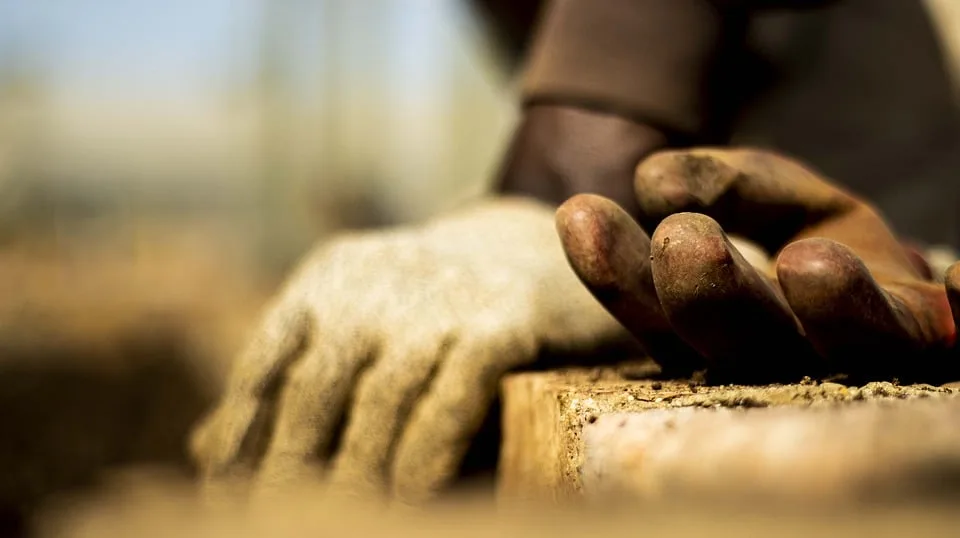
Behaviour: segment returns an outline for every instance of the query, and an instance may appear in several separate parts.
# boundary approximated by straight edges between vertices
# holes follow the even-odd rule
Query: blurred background
[[[510,0],[88,0],[0,0],[0,433],[0,537],[22,531],[25,516],[52,492],[95,484],[103,469],[132,462],[172,463],[188,473],[182,438],[219,391],[227,364],[255,322],[259,309],[300,255],[316,241],[340,230],[419,221],[481,194],[490,183],[517,115],[508,51],[523,46],[512,34],[492,38],[478,4],[510,4]],[[960,53],[960,1],[928,0],[948,48]],[[517,1],[518,29],[535,17],[537,1]]]
[[[471,5],[459,1],[176,0],[169,2],[102,0],[92,2],[8,0],[0,5],[0,229],[6,240],[40,224],[62,247],[80,247],[92,235],[116,236],[116,248],[135,247],[138,232],[174,225],[198,233],[217,227],[225,245],[238,238],[259,262],[286,265],[318,236],[343,226],[366,226],[418,220],[483,190],[513,121],[514,107],[504,73]]]
[[[516,116],[509,71],[473,3],[453,0],[95,0],[4,0],[0,2],[0,432],[0,537],[22,527],[24,515],[51,492],[94,484],[104,468],[135,462],[175,463],[187,471],[183,438],[219,390],[226,366],[256,321],[260,308],[298,257],[315,242],[338,230],[418,221],[479,194],[489,183]]]

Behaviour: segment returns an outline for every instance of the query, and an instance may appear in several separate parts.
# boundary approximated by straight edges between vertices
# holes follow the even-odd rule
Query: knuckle
[[[325,274],[345,264],[349,264],[358,257],[364,251],[364,244],[369,242],[368,234],[358,233],[342,233],[321,241],[310,250],[300,261],[288,280],[288,287],[301,287],[315,280],[318,273]]]
[[[511,301],[502,301],[496,307],[483,309],[477,312],[471,317],[469,325],[469,333],[474,340],[495,341],[513,341],[523,339],[524,336],[532,336],[533,332],[530,321],[535,317],[532,311],[532,305],[537,304],[537,298],[534,293],[522,293],[514,296]]]

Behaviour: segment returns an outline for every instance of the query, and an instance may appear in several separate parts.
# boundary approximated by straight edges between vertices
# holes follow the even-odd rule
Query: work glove
[[[584,288],[567,265],[555,228],[553,207],[529,199],[506,198],[488,200],[419,226],[345,235],[309,253],[267,310],[258,329],[235,363],[224,396],[192,436],[191,450],[207,484],[255,469],[255,485],[276,485],[307,478],[366,496],[395,496],[411,502],[424,501],[454,478],[464,455],[496,395],[499,379],[508,371],[534,362],[543,351],[579,353],[629,336]]]
[[[926,278],[874,207],[797,162],[772,152],[746,149],[697,149],[655,153],[637,166],[635,180],[640,223],[610,199],[589,195],[574,196],[558,210],[557,225],[570,265],[595,296],[630,330],[665,369],[685,370],[702,366],[718,380],[754,381],[834,374],[923,380],[956,376],[956,325],[960,315],[960,263],[947,268],[942,283]],[[739,234],[775,256],[767,262],[748,263],[726,234]]]

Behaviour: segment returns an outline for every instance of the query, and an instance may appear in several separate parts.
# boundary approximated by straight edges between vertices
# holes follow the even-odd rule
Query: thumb
[[[715,219],[727,232],[741,235],[759,243],[773,253],[802,230],[813,223],[847,212],[861,204],[855,197],[793,160],[772,152],[752,149],[702,149],[657,152],[643,161],[636,169],[634,187],[644,224],[653,229],[664,218],[674,213],[689,212],[703,213]]]

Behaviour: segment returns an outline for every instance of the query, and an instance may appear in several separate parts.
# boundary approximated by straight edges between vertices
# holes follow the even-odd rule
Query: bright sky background
[[[231,78],[244,77],[254,52],[258,3],[254,0],[43,0],[3,0],[0,4],[0,61],[9,61],[8,53],[26,55],[23,59],[38,66],[44,79],[57,89],[66,89],[75,94],[93,93],[103,96],[119,92],[126,95],[148,93],[176,98]]]
[[[247,82],[253,77],[258,56],[262,0],[1,0],[0,5],[0,70],[17,55],[37,69],[52,89],[68,92],[74,99],[93,94],[99,97],[163,97],[173,102],[200,92],[216,91]],[[353,28],[334,28],[340,48],[340,73],[386,70],[396,74],[391,78],[405,85],[428,83],[439,56],[437,31],[457,32],[450,19],[452,2],[377,0],[342,3]],[[289,58],[302,64],[294,73],[314,82],[322,70],[323,9],[340,0],[287,0],[295,13],[288,21]],[[378,68],[370,65],[371,58],[386,56],[389,60]]]
[[[292,91],[278,100],[294,119],[283,145],[302,166],[304,182],[328,185],[341,176],[348,182],[375,180],[384,184],[375,188],[389,198],[410,197],[397,203],[412,213],[425,212],[440,198],[449,198],[438,182],[458,188],[484,180],[513,118],[512,104],[471,35],[466,34],[458,0],[0,0],[0,74],[21,68],[38,78],[44,92],[44,138],[38,141],[45,175],[72,184],[109,185],[116,183],[163,185],[179,189],[170,178],[235,186],[258,169],[248,161],[259,154],[258,100],[248,99],[260,67],[264,6],[281,4],[289,9],[279,28],[281,52]],[[25,128],[40,124],[27,120]]]

